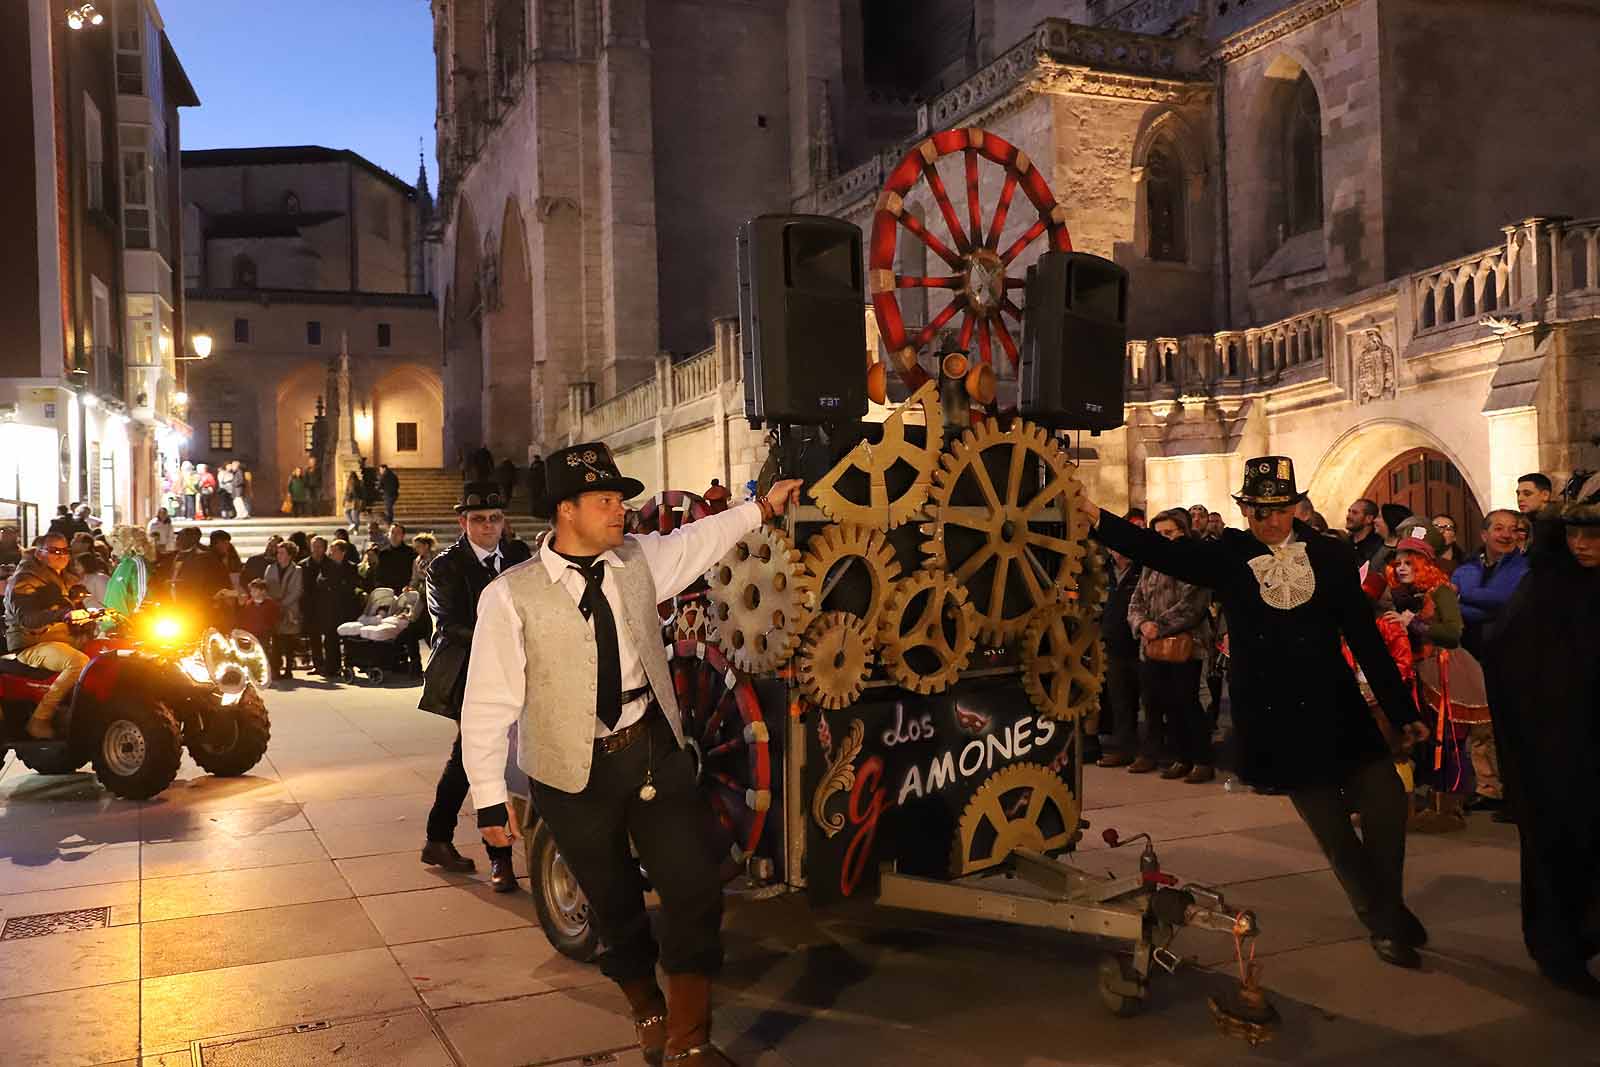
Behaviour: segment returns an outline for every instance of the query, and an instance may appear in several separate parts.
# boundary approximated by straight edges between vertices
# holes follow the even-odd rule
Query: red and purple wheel
[[[1042,173],[1023,152],[1003,139],[978,127],[939,132],[911,149],[885,181],[874,218],[868,259],[871,296],[882,339],[904,384],[913,391],[931,376],[918,364],[918,356],[959,313],[959,346],[968,352],[975,340],[982,365],[992,364],[996,345],[1005,352],[1013,370],[1017,367],[1023,308],[1011,293],[1024,287],[1024,277],[1012,268],[1018,256],[1037,241],[1044,240],[1048,250],[1066,252],[1073,250],[1063,208],[1058,204]],[[950,301],[913,335],[908,332],[897,295],[901,290],[918,288],[951,292]],[[948,275],[902,275],[895,268],[897,246],[902,228],[951,269]],[[925,181],[942,217],[950,241],[941,240],[904,204],[919,181]],[[966,191],[966,222],[958,216],[937,166],[940,159],[960,153],[963,159]],[[1018,189],[1037,218],[1003,248],[1001,240]],[[1003,182],[992,212],[986,212],[980,200],[981,161],[1003,169]]]
[[[725,836],[726,855],[737,865],[742,865],[760,843],[772,797],[772,766],[768,731],[754,687],[734,672],[718,646],[687,640],[674,643],[670,665],[686,743],[696,760],[699,784]]]

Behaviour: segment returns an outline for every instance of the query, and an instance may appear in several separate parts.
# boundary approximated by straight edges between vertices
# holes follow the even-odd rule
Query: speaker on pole
[[[1111,261],[1084,253],[1046,252],[1026,272],[1024,332],[1019,373],[1019,412],[1026,418],[1055,429],[1107,430],[1123,425],[1127,294],[1127,271]]]
[[[804,215],[763,215],[743,223],[737,234],[740,331],[745,388],[745,414],[753,426],[771,423],[817,424],[860,419],[867,412],[865,298],[861,231],[854,225],[831,217]]]

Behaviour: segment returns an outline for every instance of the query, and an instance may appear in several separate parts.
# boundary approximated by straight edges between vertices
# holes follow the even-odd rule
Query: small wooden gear
[[[933,517],[922,525],[929,564],[954,576],[969,591],[980,620],[980,637],[997,646],[1021,634],[1036,609],[1060,601],[1074,588],[1084,555],[1088,524],[1075,506],[1083,491],[1064,454],[1042,428],[1018,419],[1004,432],[994,419],[965,432],[946,455],[935,472],[929,507]]]
[[[903,688],[925,695],[940,692],[952,686],[967,665],[976,643],[977,618],[964,589],[949,575],[935,571],[921,571],[898,582],[880,620],[878,636],[883,662],[891,678]]]
[[[873,636],[860,617],[842,611],[822,613],[809,627],[796,658],[796,672],[800,687],[807,697],[825,709],[836,710],[857,702],[869,677],[873,658]]]
[[[833,520],[888,531],[922,514],[943,442],[943,413],[937,394],[937,383],[929,380],[884,420],[881,440],[875,443],[862,440],[838,463],[811,486],[810,493],[823,513]],[[921,409],[926,435],[923,445],[914,444],[906,435],[905,414],[914,406]],[[912,481],[891,498],[888,473],[902,463],[910,468]]]
[[[1099,629],[1092,620],[1093,616],[1079,605],[1055,605],[1039,609],[1024,634],[1021,647],[1024,669],[1022,677],[1023,686],[1036,710],[1050,718],[1071,721],[1097,712],[1105,664]]]
[[[1069,846],[1079,834],[1079,804],[1061,777],[1041,764],[1019,763],[996,772],[977,789],[961,813],[952,847],[950,875],[959,876],[998,866],[1019,847],[1045,853]]]
[[[781,530],[764,525],[746,534],[708,574],[706,578],[721,644],[737,667],[753,674],[774,669],[789,659],[811,615],[810,594],[800,586],[800,554]]]
[[[809,541],[802,559],[805,569],[800,581],[802,588],[810,593],[817,612],[845,611],[859,618],[869,633],[874,633],[884,604],[902,570],[884,532],[848,524],[833,524],[825,527]]]

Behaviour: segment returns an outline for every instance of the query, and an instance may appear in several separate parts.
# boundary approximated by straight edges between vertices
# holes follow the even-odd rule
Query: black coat
[[[331,612],[323,577],[334,564],[331,556],[324,555],[320,562],[309,556],[297,563],[302,572],[302,611],[307,631],[320,633],[330,628]]]
[[[396,545],[389,544],[379,550],[375,573],[368,576],[373,588],[388,587],[398,594],[410,585],[413,567],[417,553],[411,546],[406,544]]]
[[[394,470],[390,469],[383,472],[379,479],[378,486],[379,491],[385,499],[396,499],[400,491],[399,479]]]
[[[432,652],[425,675],[420,708],[453,719],[459,718],[479,597],[490,582],[490,574],[478,559],[468,539],[463,536],[433,559],[428,568],[426,585],[429,612],[433,623]],[[527,560],[531,554],[527,545],[519,540],[500,545],[501,570]]]
[[[1239,752],[1238,773],[1248,783],[1289,789],[1340,782],[1359,765],[1389,751],[1343,654],[1340,639],[1348,643],[1389,720],[1397,729],[1419,719],[1410,689],[1404,684],[1375,624],[1372,606],[1359,588],[1355,558],[1350,548],[1296,521],[1295,534],[1304,544],[1316,580],[1310,601],[1288,611],[1266,604],[1248,560],[1271,551],[1250,533],[1229,529],[1218,541],[1170,540],[1102,511],[1095,536],[1108,547],[1161,572],[1213,590],[1229,621],[1233,715]]]
[[[337,625],[360,618],[365,596],[357,566],[351,561],[338,562],[329,556],[318,580],[317,591],[328,629],[334,629]]]
[[[1125,659],[1137,659],[1139,655],[1139,641],[1128,623],[1128,614],[1131,598],[1142,574],[1140,563],[1132,562],[1121,580],[1117,580],[1113,562],[1108,558],[1105,563],[1109,589],[1101,624],[1101,634],[1107,653]]]

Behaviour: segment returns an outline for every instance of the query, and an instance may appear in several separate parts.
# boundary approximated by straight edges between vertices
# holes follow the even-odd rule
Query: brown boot
[[[710,1043],[710,999],[711,983],[708,976],[692,974],[669,974],[667,984],[668,1015],[665,1063],[674,1067],[734,1067],[731,1061]]]
[[[644,1061],[649,1067],[659,1067],[663,1062],[666,1040],[667,1006],[665,997],[654,978],[650,977],[618,983],[629,1003]]]

